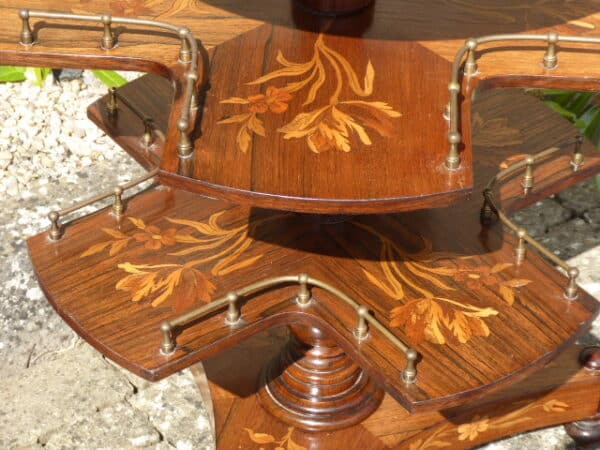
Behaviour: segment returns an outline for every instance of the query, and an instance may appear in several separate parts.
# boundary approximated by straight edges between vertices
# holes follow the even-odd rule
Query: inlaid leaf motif
[[[241,124],[236,137],[238,147],[245,154],[249,149],[253,135],[266,136],[264,125],[255,115],[268,113],[281,114],[287,110],[294,93],[308,87],[308,94],[301,108],[306,107],[314,103],[327,80],[327,68],[333,68],[336,76],[333,91],[327,105],[308,111],[299,111],[291,121],[276,130],[287,140],[305,138],[309,149],[316,154],[333,149],[345,152],[353,151],[352,137],[356,136],[357,142],[365,146],[372,146],[372,141],[366,128],[374,130],[384,137],[392,136],[395,129],[390,119],[401,117],[400,113],[395,111],[387,102],[355,100],[340,101],[340,96],[346,83],[355,95],[362,98],[372,96],[374,87],[375,70],[370,60],[366,64],[364,77],[361,83],[356,72],[348,60],[325,44],[323,35],[319,35],[314,45],[314,54],[310,61],[303,63],[290,62],[279,50],[276,60],[283,67],[262,76],[246,84],[259,85],[281,79],[304,77],[297,81],[288,81],[284,87],[268,86],[264,94],[253,95],[246,98],[232,97],[221,101],[222,104],[232,104],[247,107],[249,112],[223,118],[217,123],[223,125],[237,123]]]
[[[564,412],[568,410],[569,409],[569,405],[564,402],[555,399],[551,399],[543,404],[543,410],[546,412]]]
[[[109,247],[109,255],[114,256],[127,246],[130,241],[131,237],[118,230],[102,228],[103,232],[111,237],[112,239],[100,242],[91,246],[80,255],[80,259],[89,256],[100,253]]]
[[[432,343],[442,345],[451,340],[465,345],[473,336],[488,337],[491,332],[483,319],[499,313],[492,308],[479,308],[472,305],[463,304],[449,299],[438,297],[436,298],[426,298],[414,299],[401,306],[392,309],[390,313],[390,326],[403,328],[411,341],[416,345],[425,340]]]
[[[256,433],[252,430],[248,428],[244,428],[252,441],[258,444],[267,444],[275,442],[275,438],[271,435],[264,433]]]

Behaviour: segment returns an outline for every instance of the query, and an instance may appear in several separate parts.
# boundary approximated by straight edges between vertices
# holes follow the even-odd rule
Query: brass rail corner
[[[305,274],[275,277],[262,280],[234,291],[208,304],[176,318],[162,323],[160,328],[163,336],[160,352],[166,355],[172,355],[176,350],[177,346],[175,332],[180,331],[192,323],[226,307],[225,323],[230,326],[241,326],[242,314],[239,304],[240,299],[268,288],[295,283],[300,286],[295,301],[301,307],[308,307],[313,300],[308,286],[318,287],[336,296],[352,307],[357,313],[357,325],[353,332],[356,339],[359,343],[369,337],[370,325],[406,355],[406,365],[401,374],[402,380],[407,384],[415,383],[417,375],[416,364],[418,353],[399,339],[374,317],[365,305],[360,305],[347,295],[333,286],[323,281],[310,277]]]

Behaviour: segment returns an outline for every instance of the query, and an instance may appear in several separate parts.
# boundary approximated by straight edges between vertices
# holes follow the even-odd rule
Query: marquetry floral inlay
[[[394,240],[372,227],[356,221],[352,223],[375,237],[380,241],[380,248],[378,273],[371,269],[362,268],[369,281],[390,297],[403,303],[390,310],[390,325],[404,330],[412,344],[416,345],[425,340],[432,343],[442,345],[452,342],[466,344],[472,337],[489,337],[490,330],[484,319],[500,314],[499,311],[491,307],[484,307],[464,302],[457,295],[459,290],[450,281],[458,282],[483,299],[484,292],[490,292],[512,306],[516,297],[516,290],[529,284],[531,280],[516,278],[507,278],[502,273],[513,267],[513,263],[499,263],[493,266],[474,266],[468,262],[470,258],[456,258],[455,256],[433,251],[431,243],[419,235],[423,248],[420,252],[410,253],[399,246]],[[452,258],[457,262],[445,265],[441,263]],[[410,289],[411,295],[407,294],[406,289]]]
[[[156,225],[148,225],[141,219],[133,217],[127,218],[136,228],[128,234],[119,230],[103,228],[103,233],[107,235],[108,239],[93,245],[81,254],[81,258],[88,257],[108,250],[109,256],[114,256],[130,245],[139,245],[144,252],[155,252],[162,249],[161,257],[173,258],[174,262],[159,264],[146,264],[127,261],[118,263],[117,267],[126,274],[115,285],[117,290],[128,292],[133,302],[144,302],[156,307],[167,303],[178,312],[200,302],[209,302],[216,288],[204,272],[197,268],[209,265],[211,276],[222,276],[249,266],[261,259],[263,254],[242,258],[254,241],[248,236],[249,228],[248,224],[228,229],[220,226],[219,221],[224,212],[219,212],[210,216],[207,222],[170,218],[165,219],[170,224],[162,228]],[[268,220],[278,219],[282,216],[272,216],[267,219],[255,221],[252,226],[258,226]],[[199,256],[190,258],[184,263],[179,263],[180,257]]]
[[[425,450],[456,447],[452,442],[461,441],[473,442],[482,437],[484,441],[498,436],[490,436],[485,439],[485,433],[514,429],[524,424],[537,421],[545,414],[555,414],[565,412],[570,408],[568,404],[556,399],[551,399],[541,403],[518,402],[505,406],[501,412],[491,411],[487,414],[468,417],[461,424],[457,426],[450,422],[446,422],[435,430],[425,438],[419,437],[408,446],[409,450]]]
[[[279,439],[270,434],[264,433],[256,433],[252,430],[248,428],[244,428],[253,443],[269,447],[260,447],[261,450],[267,450],[267,448],[274,450],[307,450],[306,448],[298,444],[291,438],[294,431],[294,427],[289,427],[287,433]]]
[[[285,140],[304,139],[312,152],[318,153],[329,150],[351,151],[353,135],[362,145],[369,146],[373,144],[366,128],[372,129],[383,136],[391,136],[395,130],[391,120],[402,115],[386,103],[381,101],[367,101],[362,99],[372,96],[375,72],[372,62],[368,61],[362,83],[357,74],[346,58],[326,45],[323,35],[319,35],[314,45],[314,54],[310,61],[303,63],[289,62],[280,51],[277,56],[277,62],[283,67],[246,84],[251,85],[264,85],[279,79],[295,79],[280,87],[268,84],[263,93],[245,97],[233,97],[221,101],[222,104],[240,105],[244,111],[219,120],[219,125],[239,124],[236,141],[239,148],[244,154],[248,151],[254,135],[265,137],[267,133],[262,116],[266,114],[283,114],[288,110],[290,101],[303,90],[307,91],[302,107],[302,111],[297,113],[291,121],[277,129]],[[311,106],[320,98],[318,95],[330,76],[333,76],[333,88],[326,104],[318,107]],[[344,86],[348,86],[357,98],[341,99]]]

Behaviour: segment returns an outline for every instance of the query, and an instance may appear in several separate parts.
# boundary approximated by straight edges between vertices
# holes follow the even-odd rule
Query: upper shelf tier
[[[197,38],[213,47],[206,59],[199,44],[198,82],[200,109],[192,111],[178,129],[186,104],[187,67],[178,60],[179,41],[176,34],[124,23],[112,24],[118,44],[113,50],[101,49],[102,25],[31,18],[36,46],[18,45],[21,24],[17,8],[24,5],[10,0],[0,10],[0,55],[3,64],[99,67],[149,71],[170,79],[176,90],[173,98],[168,90],[141,92],[148,100],[141,114],[165,134],[154,145],[161,158],[149,158],[159,164],[161,182],[235,203],[278,209],[331,214],[385,213],[444,206],[466,199],[473,187],[473,175],[470,108],[474,90],[483,80],[485,86],[513,85],[593,89],[600,79],[600,43],[558,43],[558,66],[547,70],[542,62],[549,43],[509,39],[477,46],[478,72],[463,78],[462,68],[452,67],[455,56],[467,38],[500,33],[547,34],[550,29],[564,35],[595,36],[600,23],[593,0],[570,2],[558,1],[537,6],[441,0],[426,3],[379,0],[361,13],[337,18],[312,16],[291,2],[271,0],[246,4],[221,0],[165,2],[157,1],[113,2],[108,7],[114,16],[134,16],[188,27]],[[443,116],[450,99],[448,87],[454,73],[460,73],[459,93],[452,117],[459,135],[451,136],[459,150],[460,166],[454,170],[448,169],[449,123]],[[124,146],[138,143],[124,138],[140,127],[138,116],[123,114],[112,118],[113,137]],[[93,0],[83,4],[69,0],[49,7],[79,14],[106,13],[107,3]],[[152,108],[163,112],[148,116]],[[24,6],[40,6],[32,1]],[[192,140],[187,148],[188,131]],[[164,111],[172,107],[168,118]]]

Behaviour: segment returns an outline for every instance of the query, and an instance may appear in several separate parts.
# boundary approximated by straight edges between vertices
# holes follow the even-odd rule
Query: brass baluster
[[[190,156],[192,152],[192,145],[190,137],[187,131],[188,125],[188,121],[184,119],[180,119],[177,124],[178,128],[180,132],[180,138],[179,142],[177,146],[179,158],[186,158]]]
[[[192,57],[191,48],[188,39],[190,33],[189,29],[184,27],[179,29],[179,35],[181,39],[181,45],[179,53],[179,61],[184,64],[188,64],[192,61]]]
[[[30,26],[29,19],[30,15],[29,14],[29,10],[25,9],[21,9],[19,12],[19,15],[22,20],[22,27],[20,35],[20,43],[27,46],[34,44],[34,39],[33,32]]]
[[[144,133],[142,139],[142,143],[145,149],[147,149],[152,145],[154,141],[154,137],[152,124],[152,120],[150,119],[144,119]]]
[[[530,192],[534,185],[534,178],[533,165],[535,161],[534,157],[529,156],[526,160],[526,168],[524,176],[521,184],[524,189],[524,193],[526,196]]]
[[[116,87],[110,87],[108,91],[108,97],[106,105],[107,112],[110,117],[112,117],[116,116],[118,112],[118,108],[117,89]]]
[[[545,54],[543,60],[544,67],[547,69],[552,69],[556,68],[558,63],[557,56],[557,43],[559,39],[558,33],[554,32],[549,32],[547,38],[548,46]]]
[[[299,291],[296,298],[297,302],[300,306],[305,306],[309,305],[312,299],[311,293],[308,287],[308,282],[309,278],[307,274],[302,274],[298,276],[298,282],[300,286]]]
[[[366,317],[369,313],[367,307],[363,306],[359,306],[357,310],[358,318],[358,323],[356,329],[354,330],[354,334],[357,340],[361,341],[367,338],[369,333],[369,329]]]
[[[584,141],[584,137],[582,135],[578,135],[575,140],[574,151],[573,156],[571,162],[571,166],[573,167],[573,171],[577,171],[582,164],[583,166],[584,160],[584,155],[582,150],[582,146]]]
[[[237,304],[239,297],[235,292],[232,292],[227,295],[228,309],[226,317],[226,322],[230,325],[236,324],[240,320],[241,314]]]
[[[57,211],[53,211],[49,213],[48,217],[51,222],[51,226],[49,232],[49,238],[52,240],[59,240],[62,234],[59,222],[60,216]]]
[[[515,251],[516,255],[516,262],[519,266],[524,260],[526,256],[526,241],[527,233],[525,229],[521,228],[517,230],[518,244]]]
[[[196,86],[197,78],[197,74],[193,72],[189,72],[186,76],[187,79],[190,80],[191,97],[190,98],[190,112],[198,107],[198,99]]]
[[[417,374],[416,365],[416,361],[418,358],[418,353],[414,349],[410,348],[406,352],[406,357],[407,361],[405,369],[402,372],[402,380],[407,384],[411,384],[415,383]]]
[[[163,322],[161,325],[161,330],[163,334],[163,340],[161,346],[161,353],[167,355],[174,353],[176,347],[175,342],[173,338],[173,328],[169,322]]]
[[[465,63],[464,70],[464,75],[471,76],[477,73],[477,69],[478,71],[475,55],[475,51],[477,47],[477,41],[473,39],[469,39],[466,43],[466,46],[468,50],[467,55],[467,59]]]
[[[579,275],[579,270],[574,267],[570,267],[567,272],[569,280],[567,287],[565,291],[565,297],[569,300],[575,300],[578,296],[578,290],[577,279]]]
[[[122,199],[123,189],[122,187],[116,187],[114,190],[114,199],[112,208],[113,212],[113,213],[116,217],[120,217],[124,211],[125,207],[124,203]]]
[[[458,146],[462,141],[462,135],[457,131],[453,131],[452,117],[451,118],[451,130],[448,134],[448,140],[450,147],[445,163],[446,168],[449,170],[456,170],[460,168],[461,160],[458,150]],[[461,87],[459,83],[455,82],[451,82],[448,87],[451,97],[450,111],[452,116],[455,112],[458,108],[458,95],[460,92]]]
[[[103,24],[104,29],[103,36],[101,42],[101,48],[108,50],[113,49],[116,43],[116,40],[111,28],[112,18],[109,14],[101,15],[101,20]]]

